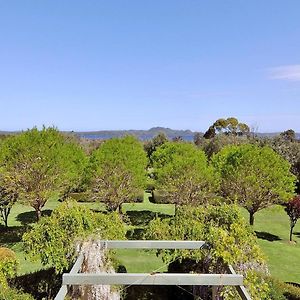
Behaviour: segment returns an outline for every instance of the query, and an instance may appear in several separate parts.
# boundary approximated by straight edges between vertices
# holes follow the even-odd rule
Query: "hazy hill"
[[[180,136],[185,140],[193,140],[195,132],[188,130],[176,130],[168,128],[162,127],[154,127],[148,130],[105,130],[97,131],[75,132],[71,131],[78,136],[93,139],[108,139],[114,137],[121,137],[127,135],[133,135],[142,140],[147,140],[151,139],[155,136],[160,133],[164,133],[170,139]],[[270,133],[255,133],[260,137],[273,137],[280,134],[280,132],[274,132]],[[21,131],[0,131],[0,135],[7,135],[19,133]],[[300,137],[300,133],[296,133],[296,137],[299,141]]]

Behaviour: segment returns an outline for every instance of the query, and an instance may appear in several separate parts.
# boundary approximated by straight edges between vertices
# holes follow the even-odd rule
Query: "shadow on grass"
[[[24,212],[17,215],[16,220],[20,222],[23,226],[29,225],[34,223],[37,221],[36,212],[34,211],[26,211],[28,212]],[[47,209],[42,211],[42,216],[50,216],[52,212],[52,210]]]
[[[1,226],[0,229],[0,244],[5,245],[9,245],[17,243],[21,241],[23,233],[26,231],[26,227],[21,226],[17,226],[7,227]]]
[[[300,232],[295,232],[292,234],[298,238],[300,238]]]
[[[257,238],[267,240],[273,242],[273,241],[277,241],[282,240],[279,236],[271,234],[271,233],[259,231],[255,231]]]
[[[165,214],[159,213],[154,212],[146,210],[142,210],[144,211],[127,211],[126,214],[128,217],[130,221],[131,225],[138,226],[144,226],[148,225],[149,222],[157,217],[158,217],[162,219],[169,218],[170,216]]]

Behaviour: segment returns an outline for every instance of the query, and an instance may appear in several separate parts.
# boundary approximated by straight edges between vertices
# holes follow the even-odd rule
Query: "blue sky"
[[[152,0],[109,0],[70,1],[36,0],[0,0],[0,101],[1,107],[0,130],[18,130],[44,125],[54,125],[63,130],[140,129],[147,129],[154,126],[163,126],[179,129],[206,130],[217,118],[235,116],[260,132],[280,131],[290,128],[300,131],[300,0],[253,0],[249,1],[235,0],[202,1]]]

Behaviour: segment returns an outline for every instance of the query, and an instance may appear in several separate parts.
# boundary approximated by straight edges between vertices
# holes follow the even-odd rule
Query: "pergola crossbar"
[[[216,290],[218,286],[235,286],[242,300],[251,300],[250,296],[243,285],[243,276],[236,273],[233,268],[229,266],[229,274],[205,274],[183,273],[99,273],[95,274],[83,273],[79,273],[83,260],[83,254],[80,254],[70,272],[63,274],[62,286],[54,300],[63,300],[68,291],[68,286],[77,285],[163,285],[172,285],[183,286],[185,285],[212,286],[213,298],[216,299]],[[169,241],[163,240],[159,241],[155,240],[132,240],[128,241],[120,240],[103,240],[99,242],[103,249],[189,249],[200,250],[205,246],[205,241]]]

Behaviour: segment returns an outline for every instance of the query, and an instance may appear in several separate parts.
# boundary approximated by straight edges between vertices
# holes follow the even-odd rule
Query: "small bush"
[[[0,273],[2,273],[6,278],[10,278],[16,275],[17,270],[18,266],[18,261],[14,252],[8,248],[2,247],[0,247]]]
[[[34,300],[34,298],[30,295],[22,292],[15,289],[10,288],[6,288],[4,289],[0,289],[0,300]]]
[[[291,300],[299,300],[300,298],[300,287],[292,285],[293,284],[286,284],[288,283],[284,284],[284,291],[283,293],[286,298],[286,299]]]

